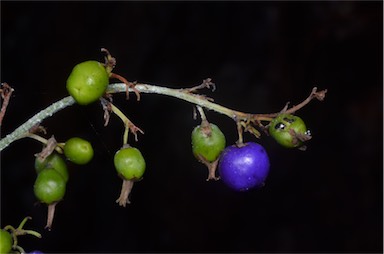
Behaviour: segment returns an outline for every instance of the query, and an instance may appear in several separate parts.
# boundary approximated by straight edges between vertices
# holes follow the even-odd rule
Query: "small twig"
[[[100,99],[100,100],[104,113],[103,117],[104,119],[104,126],[105,128],[108,124],[110,119],[110,112],[112,111],[111,107],[111,103],[106,100],[103,98]]]
[[[52,136],[52,137],[48,139],[46,145],[42,150],[41,152],[35,155],[40,161],[44,161],[55,149],[57,146],[57,142],[53,135]]]
[[[251,133],[253,135],[257,138],[258,138],[262,135],[261,134],[254,126],[258,126],[260,128],[262,126],[264,126],[259,122],[257,122],[252,119],[251,118],[252,115],[250,115],[248,119],[244,122],[242,121],[241,123],[244,128],[244,131],[247,132]]]
[[[314,87],[311,92],[309,96],[303,101],[297,105],[294,106],[288,109],[288,102],[286,105],[283,110],[277,113],[267,114],[254,114],[253,116],[254,120],[263,121],[270,121],[274,118],[281,113],[293,114],[294,113],[308,104],[311,100],[315,98],[319,100],[319,101],[323,101],[327,92],[327,89],[317,92],[317,87]]]
[[[130,82],[125,79],[125,78],[120,75],[115,73],[111,73],[110,76],[112,78],[118,79],[126,85],[126,98],[129,99],[129,88],[130,88],[134,91],[135,95],[136,93],[137,101],[140,101],[140,92],[135,88],[136,82]]]
[[[44,134],[47,134],[47,131],[45,127],[40,125],[41,124],[38,124],[34,126],[29,130],[29,134],[30,132],[31,134],[40,132]]]
[[[216,89],[216,87],[214,83],[213,83],[211,78],[206,78],[208,79],[204,79],[202,83],[200,85],[192,87],[193,88],[180,89],[187,92],[188,93],[193,93],[201,89],[207,88],[209,89],[211,88],[213,93]]]
[[[283,109],[279,112],[282,113],[286,113],[286,112],[288,109],[290,102],[287,102]]]
[[[32,133],[28,133],[23,136],[26,137],[31,138],[40,142],[45,145],[48,145],[50,141],[36,134]],[[54,148],[58,153],[63,154],[63,143],[56,143],[56,146]],[[39,154],[34,155],[36,156]]]
[[[7,107],[9,103],[10,98],[14,90],[12,87],[10,87],[7,83],[3,83],[1,84],[2,88],[0,90],[1,97],[3,100],[3,101],[0,112],[0,126],[2,125],[2,121],[5,115]]]
[[[197,105],[196,107],[201,117],[202,121],[207,121],[207,119],[204,111],[202,107]]]
[[[296,112],[298,110],[302,108],[306,105],[314,98],[319,99],[317,100],[322,101],[324,100],[327,89],[317,92],[317,87],[314,87],[311,92],[311,93],[304,101],[297,105],[292,107],[289,109],[285,111],[285,113],[292,114]]]
[[[239,137],[238,141],[235,143],[239,146],[243,145],[243,127],[240,120],[239,122],[238,120],[237,125],[238,137]]]
[[[135,141],[139,140],[138,139],[137,134],[138,131],[143,134],[144,134],[144,131],[143,131],[134,124],[133,123],[133,122],[128,119],[122,111],[110,102],[103,98],[101,98],[101,99],[103,106],[107,107],[108,109],[109,110],[114,113],[123,121],[125,129],[124,132],[123,139],[123,143],[124,145],[128,143],[128,134],[129,130],[133,133],[135,137]]]
[[[105,63],[104,65],[108,73],[111,73],[114,68],[116,64],[116,60],[115,58],[111,56],[110,52],[105,48],[101,48],[101,52],[107,53],[106,54],[105,59]]]

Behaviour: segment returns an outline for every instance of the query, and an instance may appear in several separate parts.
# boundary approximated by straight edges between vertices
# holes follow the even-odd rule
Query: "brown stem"
[[[55,208],[58,202],[54,202],[54,203],[48,205],[48,212],[47,219],[47,223],[45,227],[45,229],[51,230],[54,217],[55,212]]]
[[[189,93],[193,93],[200,89],[207,88],[212,88],[212,92],[214,92],[216,89],[216,87],[214,83],[213,83],[211,78],[208,78],[203,80],[202,84],[201,84],[197,86],[191,87],[193,88],[181,89]]]
[[[213,180],[218,180],[221,178],[216,176],[216,172],[219,160],[219,158],[212,162],[207,161],[203,156],[199,155],[197,155],[197,159],[207,167],[208,171],[208,177],[206,180],[206,181]]]
[[[307,104],[314,98],[315,98],[321,101],[324,100],[325,96],[325,95],[327,91],[326,89],[319,92],[317,92],[317,87],[314,87],[311,92],[311,93],[304,101],[297,105],[292,107],[285,112],[286,113],[293,113],[298,110],[305,106]]]
[[[14,89],[10,87],[7,83],[2,83],[2,89],[0,89],[1,96],[4,101],[3,101],[0,112],[0,126],[2,125],[2,121],[4,117],[7,107],[8,106],[11,95],[14,90]]]
[[[311,92],[310,94],[305,100],[298,104],[288,109],[287,108],[287,104],[284,109],[285,109],[284,113],[291,114],[297,111],[302,108],[306,105],[314,98],[318,99],[319,101],[323,101],[327,92],[327,89],[317,92],[317,87],[314,87]],[[253,115],[253,119],[257,121],[264,121],[262,120],[269,121],[271,120],[281,113],[281,111],[277,113],[267,114],[255,114]]]
[[[109,111],[110,111],[116,114],[123,122],[125,127],[124,138],[124,144],[127,143],[128,139],[128,132],[129,130],[134,134],[136,142],[138,140],[137,133],[138,132],[139,132],[144,135],[144,131],[142,130],[126,117],[122,111],[113,104],[105,99],[104,98],[100,98],[104,110],[104,114],[105,126],[106,126],[109,120]]]
[[[39,153],[35,155],[40,161],[44,161],[55,149],[57,145],[57,142],[54,136],[52,135],[47,141],[47,143],[40,153]]]
[[[128,81],[123,77],[120,75],[115,73],[111,73],[110,76],[111,78],[115,78],[119,80],[125,84],[126,86],[126,98],[129,99],[129,88],[130,88],[134,91],[135,95],[136,93],[137,101],[140,101],[140,95],[139,91],[135,88],[135,82],[132,82],[134,83]]]
[[[130,204],[129,195],[133,187],[134,181],[130,180],[125,180],[124,178],[123,182],[120,195],[118,199],[117,198],[116,203],[119,203],[119,205],[124,207],[127,205],[125,204]]]
[[[110,52],[105,48],[101,48],[101,52],[102,52],[106,53],[105,62],[105,67],[108,73],[111,73],[114,68],[116,64],[116,60],[115,58],[111,56]]]

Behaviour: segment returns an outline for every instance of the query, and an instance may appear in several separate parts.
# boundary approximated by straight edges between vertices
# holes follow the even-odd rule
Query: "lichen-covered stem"
[[[247,114],[238,111],[232,110],[209,101],[204,97],[184,91],[181,89],[174,89],[152,85],[144,84],[135,84],[135,89],[142,93],[149,93],[165,95],[178,98],[200,106],[220,113],[226,115],[231,118],[235,118],[242,117],[246,118]],[[5,137],[0,140],[0,151],[1,151],[13,142],[25,136],[25,135],[31,128],[40,123],[45,119],[51,116],[57,112],[75,103],[74,99],[70,95],[53,104],[38,113]],[[106,92],[109,93],[113,93],[126,92],[126,84],[122,83],[117,83],[109,85]],[[129,91],[134,91],[131,87]]]
[[[174,97],[191,103],[207,109],[212,110],[225,115],[237,122],[242,121],[249,121],[251,120],[257,123],[261,121],[270,121],[280,113],[264,114],[251,114],[238,111],[222,106],[211,101],[205,97],[191,92],[191,89],[175,89],[152,85],[146,84],[129,83],[134,85],[134,89],[129,87],[129,92],[134,92],[158,94]],[[31,128],[40,123],[45,119],[51,116],[57,112],[75,103],[75,101],[70,95],[53,104],[38,113],[12,132],[2,139],[0,141],[0,151],[16,140],[26,136],[25,135]],[[286,113],[292,113],[301,108],[314,98],[319,100],[323,100],[327,90],[317,92],[317,88],[315,87],[308,98],[301,103],[287,110]],[[112,93],[127,92],[127,84],[123,83],[117,83],[115,84],[110,84],[105,92]]]
[[[246,119],[249,114],[227,108],[225,107],[210,101],[206,98],[200,95],[187,92],[189,90],[179,89],[175,89],[164,87],[152,85],[144,84],[136,84],[135,87],[140,93],[149,93],[165,95],[177,98],[183,100],[210,110],[212,110],[225,115],[233,119],[236,118],[242,118]],[[126,85],[123,83],[110,84],[107,89],[107,93],[111,93],[124,92],[126,91]]]
[[[12,132],[2,139],[0,141],[0,152],[10,144],[20,138],[25,137],[25,134],[33,127],[40,123],[45,119],[51,116],[57,112],[65,108],[74,104],[75,100],[70,96],[68,96],[54,103],[48,107],[46,109],[42,110]]]

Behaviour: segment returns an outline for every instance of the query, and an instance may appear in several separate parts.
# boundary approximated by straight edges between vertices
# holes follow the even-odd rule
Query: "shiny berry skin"
[[[7,231],[2,229],[0,229],[0,253],[8,253],[11,251],[13,243],[13,239],[11,234]]]
[[[60,155],[55,152],[54,152],[48,156],[44,161],[42,161],[37,157],[35,160],[35,167],[36,171],[38,174],[43,170],[47,168],[52,168],[59,172],[66,182],[68,181],[69,176],[67,166],[64,160]]]
[[[224,135],[218,127],[214,124],[208,123],[210,124],[203,124],[196,126],[192,132],[191,136],[192,144],[192,149],[193,153],[196,158],[200,159],[199,156],[202,156],[206,161],[211,162],[215,161],[219,156],[223,149],[225,148],[226,140]]]
[[[45,254],[43,252],[36,250],[34,251],[27,253],[29,254]]]
[[[91,103],[99,99],[104,93],[108,85],[109,81],[109,75],[104,65],[96,61],[86,61],[76,65],[73,69],[67,80],[66,87],[69,93],[75,100],[78,104],[82,105],[86,105]]]
[[[287,148],[291,148],[298,147],[302,145],[302,141],[296,137],[304,137],[311,134],[307,130],[306,126],[304,122],[300,117],[289,114],[283,114],[285,113],[279,115],[274,119],[270,123],[269,128],[269,132],[272,137],[281,145]]]
[[[126,147],[128,148],[123,148],[116,152],[114,159],[114,163],[116,170],[123,179],[128,180],[137,180],[141,179],[145,171],[146,165],[145,161],[141,153],[137,148],[131,147]]]
[[[262,187],[268,175],[270,164],[268,155],[264,148],[257,143],[249,142],[239,147],[236,145],[228,146],[223,152],[220,158],[219,165],[219,172],[221,180],[229,187],[237,191],[245,191],[257,187]]]
[[[64,147],[64,153],[67,158],[71,161],[76,164],[82,165],[86,164],[93,158],[94,152],[91,143],[84,139],[77,137],[73,137],[66,141]]]
[[[35,181],[34,188],[34,193],[38,200],[43,203],[50,204],[61,200],[64,196],[66,189],[66,183],[63,177],[56,170],[52,169],[43,169],[38,175]]]

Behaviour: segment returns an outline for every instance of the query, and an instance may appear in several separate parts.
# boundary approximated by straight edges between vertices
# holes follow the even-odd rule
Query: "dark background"
[[[58,206],[52,232],[45,231],[46,206],[37,204],[32,190],[35,177],[33,165],[35,155],[42,146],[31,139],[16,141],[1,153],[1,226],[16,225],[28,214],[34,218],[25,226],[42,232],[43,239],[26,236],[20,238],[20,244],[28,251],[36,249],[46,252],[353,252],[383,252],[383,218],[382,171],[383,111],[382,106],[383,2],[333,2],[114,2],[5,2],[1,1],[1,82],[8,82],[15,90],[2,126],[2,137],[43,108],[67,95],[65,82],[74,65],[85,60],[104,60],[99,48],[106,47],[117,59],[116,72],[130,80],[176,88],[193,87],[209,76],[217,85],[216,92],[202,91],[220,104],[246,112],[265,113],[279,112],[288,100],[295,105],[305,98],[314,86],[328,90],[325,102],[314,101],[298,112],[312,132],[313,137],[306,152],[284,149],[267,136],[257,140],[247,134],[245,140],[260,142],[268,151],[271,162],[271,171],[264,188],[243,193],[233,192],[220,182],[206,182],[207,172],[203,165],[196,161],[191,153],[190,134],[199,121],[193,119],[193,105],[171,98],[158,95],[143,95],[140,103],[133,99],[126,101],[124,95],[115,95],[114,102],[146,133],[131,143],[141,150],[147,161],[147,169],[144,180],[135,185],[131,198],[132,204],[123,209],[115,203],[122,185],[113,168],[113,154],[121,146],[122,123],[113,116],[108,127],[103,128],[102,111],[98,103],[83,107],[75,105],[60,112],[43,122],[50,135],[54,134],[57,140],[63,141],[75,135],[90,139],[96,151],[94,161],[83,167],[69,163],[70,177],[65,198]],[[236,126],[230,118],[208,111],[208,119],[219,126],[226,135],[228,145],[237,140]]]

